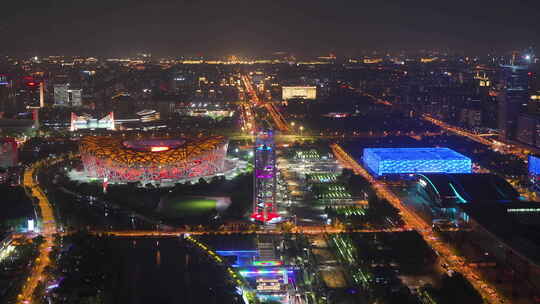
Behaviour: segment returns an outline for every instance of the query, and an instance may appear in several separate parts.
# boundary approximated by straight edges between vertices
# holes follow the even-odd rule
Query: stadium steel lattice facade
[[[472,173],[472,164],[471,159],[457,152],[448,148],[365,148],[363,154],[363,163],[372,173],[378,176],[389,174],[428,173]]]
[[[224,137],[218,136],[202,138],[164,139],[133,139],[129,140],[119,137],[95,136],[82,138],[80,150],[85,171],[89,177],[105,179],[111,182],[125,182],[175,180],[207,176],[224,171],[228,142]]]

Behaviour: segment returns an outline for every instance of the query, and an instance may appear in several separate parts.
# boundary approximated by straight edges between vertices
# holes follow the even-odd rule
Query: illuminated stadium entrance
[[[276,176],[277,171],[276,166],[275,144],[272,131],[260,133],[256,139],[254,154],[254,187],[253,210],[252,219],[260,222],[267,223],[275,221],[279,219],[279,214],[277,213],[276,196],[277,181]]]

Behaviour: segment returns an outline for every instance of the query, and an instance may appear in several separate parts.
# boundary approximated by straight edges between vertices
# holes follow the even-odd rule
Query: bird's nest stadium
[[[227,152],[228,142],[224,137],[218,136],[202,138],[143,138],[127,139],[122,137],[92,136],[81,139],[80,152],[85,171],[89,177],[102,179],[113,182],[124,182],[177,180],[207,176],[222,172],[225,166],[225,160]]]

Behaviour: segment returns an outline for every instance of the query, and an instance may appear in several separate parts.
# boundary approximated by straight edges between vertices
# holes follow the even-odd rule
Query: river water
[[[158,239],[144,238],[136,239],[114,239],[111,243],[111,258],[115,269],[111,269],[112,276],[107,288],[106,293],[111,295],[111,303],[128,303],[133,304],[144,303],[161,304],[184,303],[188,304],[203,303],[236,303],[235,288],[226,284],[225,273],[208,259],[206,255],[179,238],[162,238]]]

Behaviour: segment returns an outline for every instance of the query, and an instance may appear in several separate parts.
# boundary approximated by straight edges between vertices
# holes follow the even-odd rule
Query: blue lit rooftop
[[[363,151],[369,150],[369,154],[370,152],[381,160],[411,161],[420,160],[454,160],[458,159],[469,160],[469,158],[451,149],[447,148],[367,148]]]
[[[426,173],[472,173],[472,164],[471,159],[459,153],[448,148],[365,148],[363,154],[363,162],[366,168],[377,176],[389,174]]]
[[[528,160],[528,166],[529,174],[534,175],[540,175],[540,158],[539,156],[529,155]]]

